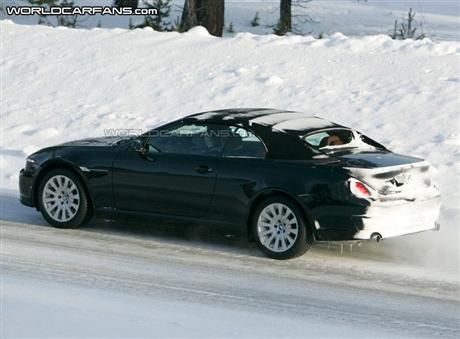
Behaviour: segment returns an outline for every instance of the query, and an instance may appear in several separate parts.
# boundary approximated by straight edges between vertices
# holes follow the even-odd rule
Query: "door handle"
[[[209,167],[206,165],[201,165],[197,167],[196,166],[195,171],[198,172],[200,174],[208,174],[213,172],[213,169]]]

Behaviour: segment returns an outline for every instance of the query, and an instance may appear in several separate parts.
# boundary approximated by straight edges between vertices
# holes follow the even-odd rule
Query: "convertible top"
[[[221,124],[229,123],[243,126],[258,132],[262,129],[265,130],[268,128],[275,131],[284,132],[297,135],[304,135],[319,129],[334,127],[341,127],[341,126],[318,117],[298,112],[265,108],[246,108],[242,109],[229,109],[205,112],[194,114],[186,117],[184,120]]]

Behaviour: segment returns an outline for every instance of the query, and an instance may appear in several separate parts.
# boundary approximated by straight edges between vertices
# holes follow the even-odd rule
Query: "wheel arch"
[[[254,237],[251,231],[253,214],[260,203],[266,198],[278,196],[286,198],[293,202],[297,206],[301,212],[304,218],[307,227],[314,233],[313,221],[310,216],[307,208],[303,205],[299,199],[292,194],[282,189],[276,188],[269,188],[271,189],[266,189],[260,192],[255,196],[253,198],[250,203],[249,211],[246,222],[247,234],[249,241],[253,241]]]
[[[38,202],[39,196],[38,197],[39,192],[38,192],[40,184],[43,178],[49,171],[57,169],[65,169],[70,171],[74,174],[79,178],[81,182],[87,198],[89,203],[87,204],[90,208],[90,213],[93,213],[94,209],[93,203],[85,178],[81,172],[72,164],[61,159],[54,159],[45,163],[40,170],[35,180],[33,188],[33,201],[36,209],[39,210],[39,206]]]

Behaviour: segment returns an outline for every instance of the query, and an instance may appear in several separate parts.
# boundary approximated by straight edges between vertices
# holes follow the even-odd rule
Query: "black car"
[[[270,258],[283,259],[303,254],[314,240],[325,241],[384,238],[438,228],[437,220],[441,196],[430,180],[428,163],[422,159],[393,153],[377,142],[354,130],[317,117],[295,112],[270,109],[228,109],[195,114],[167,124],[134,138],[109,137],[76,141],[40,150],[27,158],[26,166],[20,173],[20,199],[23,204],[37,209],[50,224],[64,228],[75,228],[87,222],[96,213],[166,217],[191,222],[205,223],[212,227],[223,225],[237,228],[248,234]]]

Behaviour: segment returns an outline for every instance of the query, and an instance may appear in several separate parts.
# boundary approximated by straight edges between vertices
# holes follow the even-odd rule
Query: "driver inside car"
[[[208,126],[207,130],[208,131],[202,134],[204,142],[205,146],[206,145],[208,153],[214,154],[218,154],[222,151],[224,144],[225,138],[222,137],[231,133],[227,130],[224,130],[216,128],[212,126]]]
[[[333,146],[343,145],[344,144],[341,138],[337,135],[333,135],[335,134],[328,136],[323,138],[320,143],[319,146],[320,147]]]
[[[328,137],[327,141],[327,145],[329,146],[333,146],[342,145],[343,143],[341,139],[336,135],[332,135]]]

